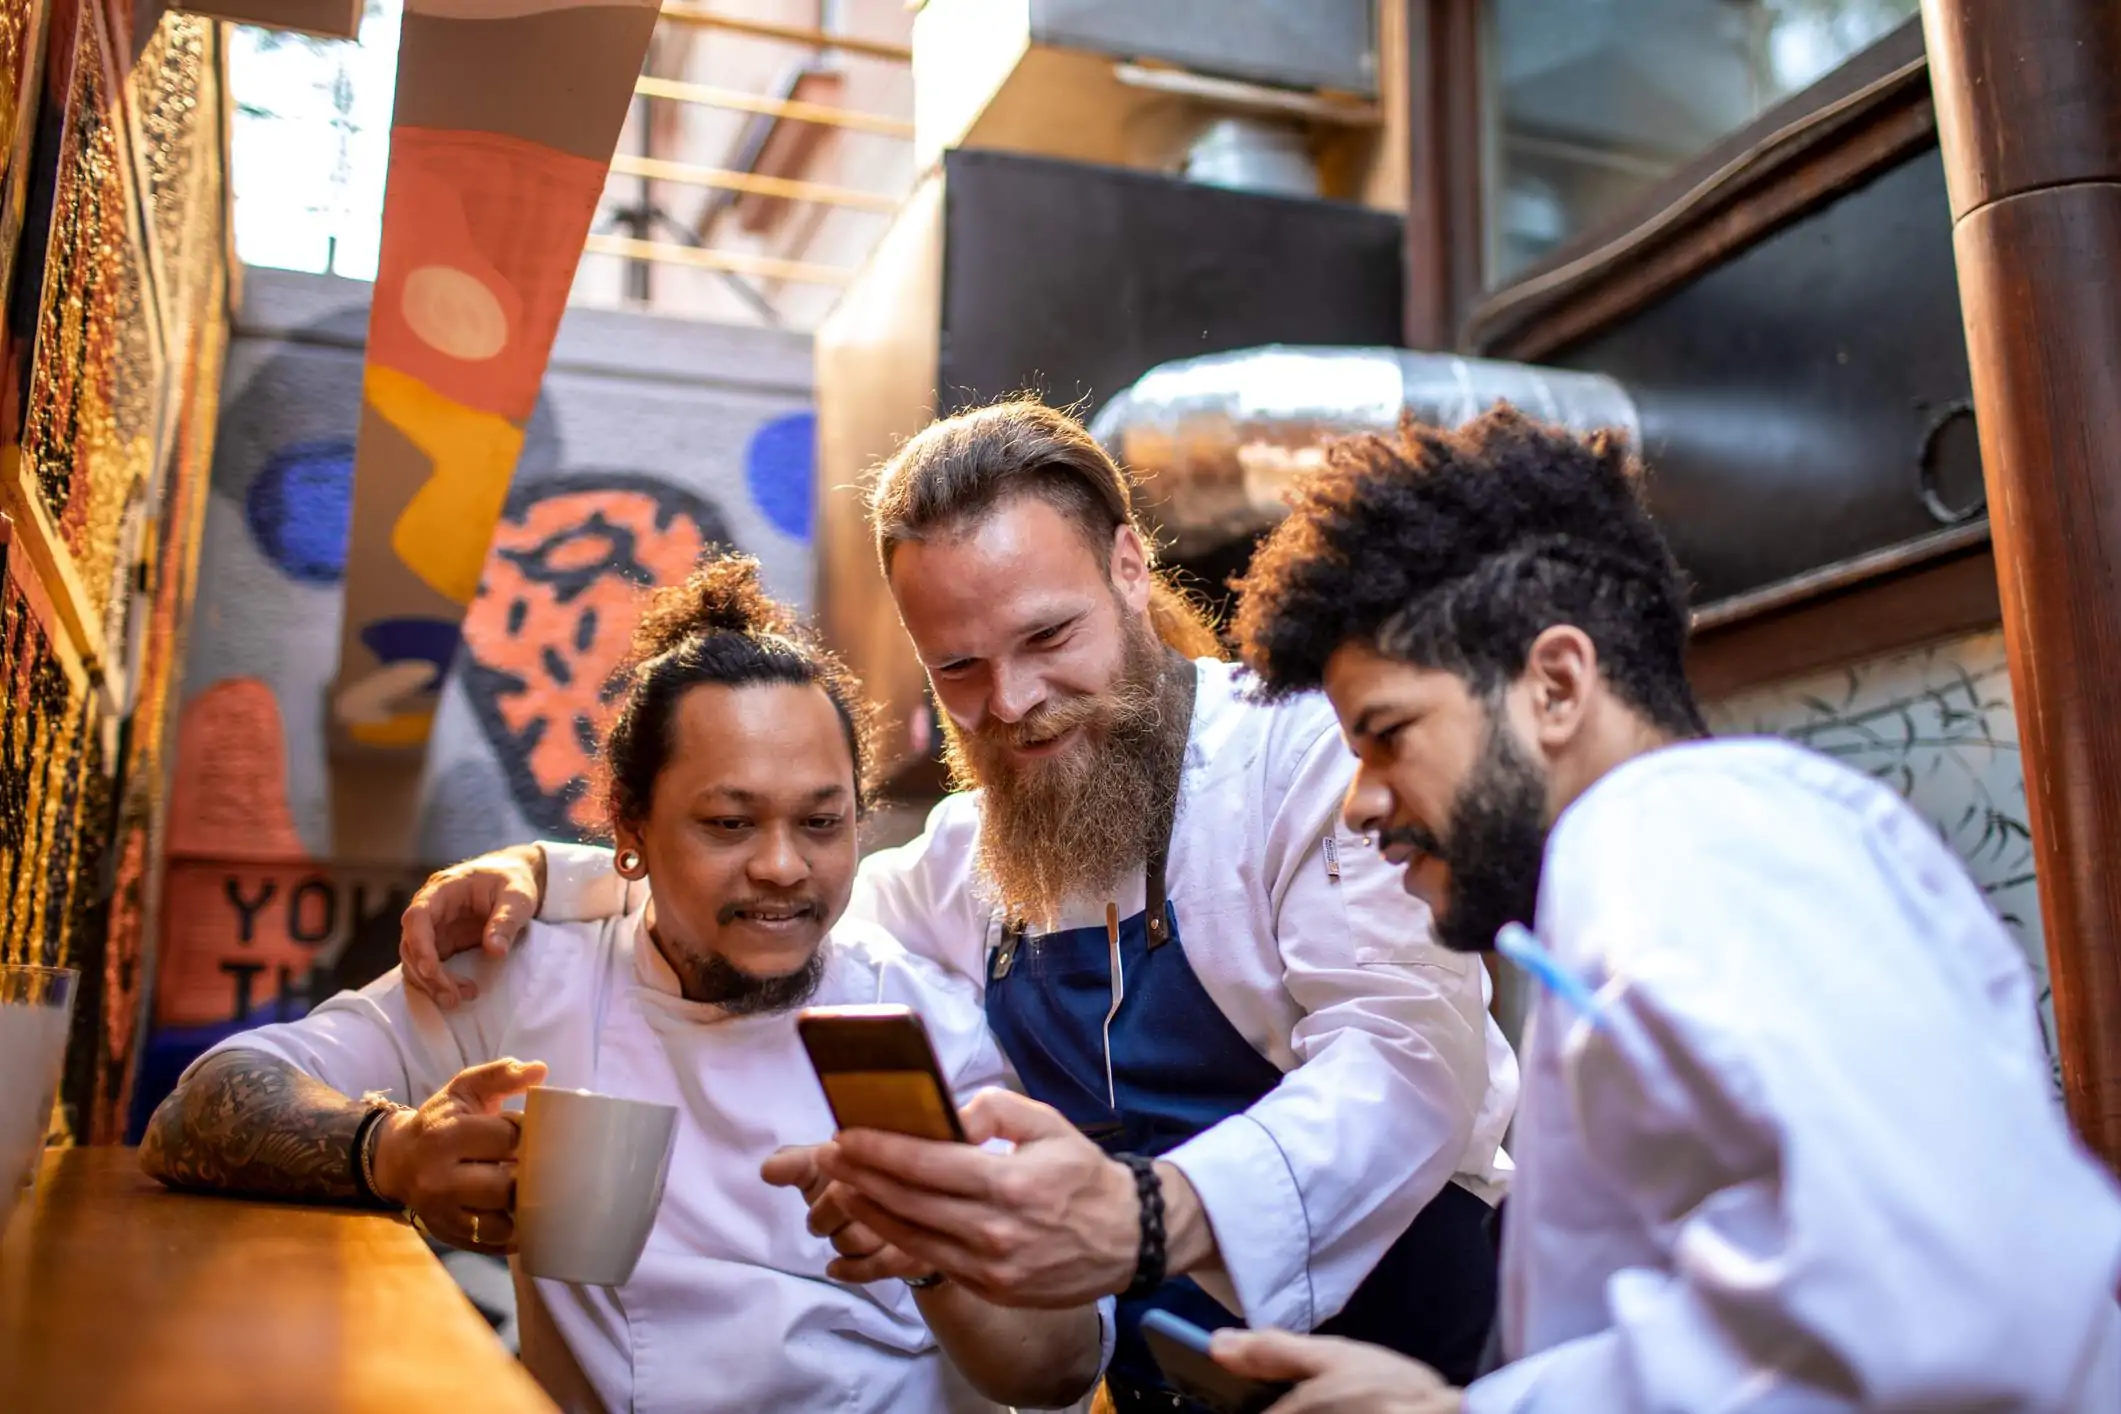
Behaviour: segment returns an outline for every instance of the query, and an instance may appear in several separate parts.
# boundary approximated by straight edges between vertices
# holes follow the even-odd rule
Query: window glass
[[[376,271],[403,0],[367,0],[358,41],[319,39],[284,31],[234,27],[229,41],[229,81],[235,103],[231,159],[236,253],[245,263],[371,280]]]
[[[1488,284],[1505,283],[1567,239],[1614,216],[1653,184],[1772,105],[1811,84],[1915,15],[1920,0],[1488,0],[1490,150]]]

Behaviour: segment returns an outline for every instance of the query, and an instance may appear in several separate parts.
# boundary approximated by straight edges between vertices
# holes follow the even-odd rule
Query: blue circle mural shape
[[[272,453],[253,478],[246,494],[246,518],[257,547],[291,579],[314,584],[334,584],[344,576],[353,484],[354,443],[343,438],[290,444]]]
[[[772,525],[786,535],[807,543],[812,537],[816,446],[815,414],[811,409],[778,417],[760,426],[750,439],[745,457],[747,485],[753,502]]]

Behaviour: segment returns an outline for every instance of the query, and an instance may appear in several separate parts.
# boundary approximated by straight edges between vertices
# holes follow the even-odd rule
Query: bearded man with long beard
[[[847,1281],[939,1273],[1002,1305],[1069,1306],[1106,1293],[1122,1297],[1108,1390],[1119,1410],[1187,1408],[1168,1391],[1137,1327],[1157,1307],[1210,1327],[1244,1323],[1362,1337],[1469,1379],[1483,1351],[1496,1300],[1492,1214],[1509,1166],[1499,1147],[1518,1089],[1515,1058],[1487,1013],[1487,974],[1477,960],[1437,945],[1425,906],[1398,888],[1394,869],[1337,818],[1354,769],[1327,702],[1314,694],[1265,705],[1249,696],[1208,628],[1158,572],[1126,476],[1074,420],[1033,402],[1008,402],[939,421],[908,442],[880,473],[870,501],[879,555],[894,599],[940,704],[956,784],[917,841],[863,860],[850,909],[979,988],[991,1028],[1026,1095],[988,1091],[966,1108],[971,1137],[1013,1141],[1007,1151],[855,1131],[781,1166],[813,1192],[812,1227],[836,1234]],[[447,1004],[457,984],[435,965],[440,944],[503,946],[540,903],[548,921],[619,913],[634,905],[603,852],[552,844],[484,857],[432,879],[406,919],[405,973]]]

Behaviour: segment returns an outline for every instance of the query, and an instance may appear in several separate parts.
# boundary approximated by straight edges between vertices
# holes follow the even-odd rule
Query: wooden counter
[[[144,1177],[131,1149],[98,1148],[49,1153],[36,1198],[20,1204],[0,1243],[0,1410],[21,1414],[549,1414],[554,1408],[501,1344],[417,1235],[390,1217],[348,1210],[173,1194]]]

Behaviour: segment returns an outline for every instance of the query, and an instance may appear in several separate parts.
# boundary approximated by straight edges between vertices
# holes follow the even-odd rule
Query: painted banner
[[[403,21],[379,268],[370,316],[337,683],[331,696],[336,745],[418,752],[428,741],[443,677],[453,657],[502,510],[560,320],[656,20],[656,3],[584,4],[561,0],[411,0]]]

